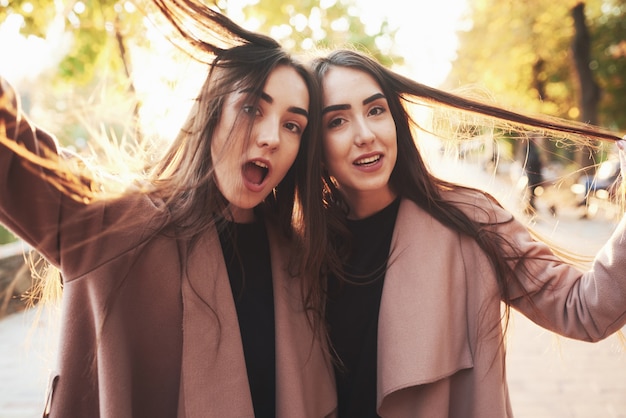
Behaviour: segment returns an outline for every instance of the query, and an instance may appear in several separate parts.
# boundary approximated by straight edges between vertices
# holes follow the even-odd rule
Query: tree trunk
[[[598,121],[597,111],[601,93],[599,86],[594,80],[590,64],[591,39],[586,25],[584,9],[585,5],[581,2],[576,5],[572,10],[572,15],[574,22],[574,28],[575,32],[572,44],[573,56],[576,71],[579,83],[579,91],[580,99],[579,104],[581,112],[580,119],[583,122],[596,125]],[[587,168],[594,164],[595,160],[594,156],[595,152],[591,147],[585,147],[578,153],[578,162],[583,168]]]
[[[547,97],[546,94],[546,83],[542,78],[542,74],[544,70],[545,64],[545,60],[539,56],[536,61],[532,67],[532,71],[533,77],[532,84],[537,93],[539,101],[545,101]]]

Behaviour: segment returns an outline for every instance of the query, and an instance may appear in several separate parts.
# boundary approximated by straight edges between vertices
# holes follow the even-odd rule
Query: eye
[[[376,116],[386,112],[386,110],[384,107],[380,106],[375,106],[369,110],[368,115],[372,116]]]
[[[287,122],[289,123],[285,123],[284,127],[288,130],[293,133],[300,134],[302,133],[302,129],[299,124],[292,122]]]
[[[328,122],[328,128],[331,129],[338,127],[344,124],[346,121],[344,118],[340,117],[335,117]]]
[[[250,115],[259,116],[260,114],[260,110],[257,106],[251,105],[245,105],[242,107],[242,111],[247,114]]]

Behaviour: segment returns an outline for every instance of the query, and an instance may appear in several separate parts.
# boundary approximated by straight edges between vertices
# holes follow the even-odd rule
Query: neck
[[[244,209],[231,206],[228,211],[227,209],[224,214],[224,218],[232,222],[244,224],[245,223],[253,223],[256,219],[256,217],[253,209]]]
[[[396,199],[397,195],[388,188],[383,189],[385,190],[367,191],[342,191],[350,209],[348,219],[362,219],[370,216],[378,212],[386,207]]]

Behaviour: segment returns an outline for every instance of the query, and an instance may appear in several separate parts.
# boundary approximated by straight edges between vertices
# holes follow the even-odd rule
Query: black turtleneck
[[[376,409],[377,330],[379,309],[387,261],[400,199],[396,199],[393,203],[374,215],[361,220],[349,220],[347,225],[352,235],[352,249],[351,254],[344,268],[349,283],[344,282],[333,276],[329,277],[326,316],[330,338],[341,363],[335,366],[335,371],[338,395],[338,417],[343,418],[361,418],[378,417]]]
[[[266,418],[275,418],[275,333],[272,276],[268,238],[263,222],[240,224],[228,222],[219,235],[234,299],[240,328],[255,417]]]

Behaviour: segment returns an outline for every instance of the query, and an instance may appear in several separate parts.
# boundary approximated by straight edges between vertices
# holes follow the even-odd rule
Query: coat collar
[[[320,341],[320,336],[314,336],[302,303],[301,278],[288,276],[288,264],[289,244],[273,229],[268,227],[268,234],[271,243],[270,249],[274,279],[274,296],[276,331],[277,383],[277,417],[328,417],[336,410],[337,402],[333,370],[326,344]]]
[[[189,258],[182,285],[183,313],[183,352],[179,417],[254,417],[239,326],[234,302],[217,232],[213,229],[200,240]],[[289,252],[287,243],[268,225],[268,234],[273,276],[276,336],[277,416],[304,417],[329,415],[336,407],[336,399],[332,369],[318,341],[314,338],[301,303],[299,279],[288,277],[286,267]]]
[[[445,227],[411,201],[405,199],[401,202],[394,231],[379,313],[378,340],[378,358],[377,407],[381,406],[385,397],[403,388],[429,383],[447,377],[462,369],[473,367],[473,360],[468,336],[466,315],[465,268],[458,234]]]

